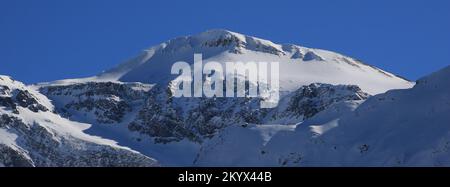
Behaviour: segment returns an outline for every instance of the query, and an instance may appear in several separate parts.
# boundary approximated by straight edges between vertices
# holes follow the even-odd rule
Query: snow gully
[[[194,54],[194,58],[193,71],[189,63],[182,61],[177,62],[172,65],[171,74],[179,75],[176,79],[171,82],[171,88],[174,97],[202,97],[261,97],[260,108],[273,108],[278,105],[279,95],[279,62],[230,62],[221,63],[213,61],[210,61],[203,64],[202,54]],[[226,85],[224,90],[224,81]],[[192,93],[193,86],[193,95]]]

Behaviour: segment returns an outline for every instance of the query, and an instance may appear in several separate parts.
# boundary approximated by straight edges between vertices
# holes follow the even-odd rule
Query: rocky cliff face
[[[42,111],[45,112],[49,110],[49,109],[39,103],[38,102],[27,90],[17,90],[13,97],[6,97],[4,96],[0,97],[0,105],[5,107],[13,111],[14,113],[18,114],[17,106],[18,107],[19,106],[24,108],[28,108],[30,110],[34,112]],[[6,93],[10,93],[10,89],[6,86],[2,86],[2,88],[0,88],[0,92],[4,93],[1,95],[6,95]]]
[[[39,89],[56,103],[56,109],[64,113],[68,116],[72,114],[78,114],[83,122],[93,122],[110,124],[123,122],[123,118],[130,119],[124,122],[128,129],[155,139],[158,143],[164,143],[186,139],[197,142],[202,142],[204,138],[212,137],[225,127],[236,124],[241,125],[250,124],[279,123],[281,119],[284,124],[297,123],[311,117],[335,103],[352,100],[365,100],[370,96],[356,86],[348,85],[313,84],[304,86],[282,98],[282,102],[279,107],[271,109],[259,108],[260,98],[173,98],[169,88],[157,85],[147,89],[132,89],[133,85],[118,82],[114,83],[110,82],[98,83],[89,82],[70,85],[43,87]]]
[[[0,143],[0,151],[2,156],[0,160],[5,166],[49,166],[84,167],[89,166],[93,167],[98,166],[120,166],[124,167],[135,166],[156,166],[155,161],[147,157],[135,152],[121,148],[98,144],[81,140],[74,137],[59,134],[42,126],[38,123],[32,124],[27,124],[16,117],[3,114],[0,118],[0,128],[4,129],[10,134],[14,134],[17,138],[15,140],[18,146],[7,146]]]
[[[44,96],[25,86],[19,82],[11,80],[10,77],[0,76],[0,136],[0,164],[4,166],[154,166],[158,165],[156,161],[135,151],[115,145],[113,141],[87,135],[82,132],[82,124],[67,120],[50,111],[53,110]]]
[[[285,98],[288,100],[287,104],[283,110],[277,112],[278,118],[283,117],[293,117],[300,121],[310,118],[319,112],[325,110],[331,105],[339,102],[348,101],[362,101],[367,99],[370,95],[362,91],[358,86],[352,85],[335,85],[337,86],[326,84],[315,83],[305,86],[303,86]]]
[[[57,111],[66,117],[78,116],[79,120],[87,122],[106,124],[114,124],[121,123],[124,119],[125,116],[131,112],[134,106],[142,104],[147,96],[146,93],[151,87],[148,85],[137,83],[126,83],[100,82],[91,82],[87,83],[44,87],[39,90],[50,98],[51,98],[56,105]],[[90,119],[94,119],[94,121],[90,121]]]

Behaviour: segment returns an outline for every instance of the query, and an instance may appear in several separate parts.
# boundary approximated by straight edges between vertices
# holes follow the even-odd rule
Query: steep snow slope
[[[136,57],[96,76],[80,79],[71,79],[56,81],[47,84],[67,84],[100,81],[107,81],[138,82],[165,85],[177,77],[170,74],[172,64],[178,61],[184,61],[192,64],[194,53],[199,53],[203,55],[203,62],[214,61],[221,63],[230,62],[276,62],[280,62],[280,90],[289,92],[297,89],[301,86],[313,83],[343,84],[356,85],[369,94],[377,94],[392,89],[410,88],[414,84],[410,82],[375,67],[367,65],[355,59],[330,51],[308,48],[290,44],[276,44],[270,41],[225,30],[218,29],[208,31],[195,35],[176,38],[150,48],[144,51]]]
[[[341,84],[358,85],[362,90],[371,94],[379,94],[391,89],[410,88],[413,84],[392,74],[371,66],[366,65],[357,60],[329,51],[309,48],[288,44],[281,45],[265,40],[225,30],[211,30],[193,36],[181,37],[171,40],[145,51],[138,57],[98,76],[98,79],[120,80],[126,82],[165,83],[174,79],[174,75],[170,75],[170,69],[173,63],[180,61],[185,61],[193,64],[193,53],[201,53],[205,62],[210,61],[214,61],[222,63],[229,62],[260,62],[280,62],[280,79],[281,91],[292,91],[298,89],[300,86],[318,82],[318,83]]]
[[[295,130],[296,125],[281,125],[277,124],[265,125],[247,124],[249,125],[236,125],[230,126],[224,129],[214,137],[202,144],[202,146],[194,162],[194,166],[208,166],[246,166],[261,167],[271,165],[268,163],[264,163],[264,146],[270,141],[272,137],[278,133],[291,132]]]
[[[297,126],[302,126],[306,124],[317,125],[316,121],[325,122],[332,121],[339,117],[352,111],[364,101],[366,97],[360,98],[364,93],[356,90],[350,91],[353,86],[349,86],[311,85],[300,88],[295,97],[290,97],[291,101],[296,101],[289,103],[294,103],[295,111],[300,111],[303,109],[314,112],[313,116],[303,121],[302,118],[297,119],[298,124],[288,125],[279,124],[243,125],[234,125],[226,128],[215,136],[209,141],[204,143],[194,164],[198,166],[281,166],[288,165],[289,162],[298,163],[302,155],[296,152],[296,147],[309,142],[309,140],[304,138],[292,138],[291,134],[297,135],[294,131]],[[333,127],[333,125],[325,125],[320,127],[312,126],[314,134],[326,131],[328,129]],[[310,89],[313,91],[305,93],[321,93],[319,98],[318,96],[313,97],[309,94],[304,94],[306,89]],[[333,101],[327,105],[321,105],[328,101]],[[287,110],[282,112],[282,114],[291,113]],[[313,144],[310,148],[314,148]]]
[[[281,129],[267,140],[261,133],[252,126],[246,127],[232,126],[227,128],[203,145],[195,164],[201,166],[450,166],[450,102],[450,66],[442,70],[420,79],[414,87],[410,89],[388,91],[387,93],[374,96],[365,101],[361,100],[345,100],[341,102],[337,102],[297,125],[295,129]]]
[[[6,76],[0,76],[0,163],[5,166],[156,166],[158,162],[137,152],[125,147],[118,146],[115,141],[110,140],[88,135],[82,132],[90,127],[90,125],[71,121],[53,113],[54,107],[46,97],[38,92]]]
[[[307,121],[299,125],[294,133],[280,133],[269,142],[265,148],[268,153],[264,163],[299,166],[388,166],[450,166],[450,118],[449,114],[450,108],[450,66],[419,80],[416,86],[412,89],[391,91],[370,98],[354,111],[341,116],[327,117],[322,118],[318,115],[309,122]],[[288,159],[281,163],[277,162],[292,154],[299,155],[298,163]]]

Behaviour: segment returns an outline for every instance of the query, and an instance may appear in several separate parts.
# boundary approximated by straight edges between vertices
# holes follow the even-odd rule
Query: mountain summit
[[[194,35],[175,38],[145,50],[139,55],[115,67],[96,76],[83,79],[74,79],[53,82],[60,83],[94,81],[107,81],[138,82],[154,84],[165,84],[177,78],[170,73],[172,64],[178,61],[183,61],[193,64],[193,57],[194,53],[202,54],[204,62],[213,61],[222,63],[229,62],[280,62],[280,90],[287,92],[293,91],[304,85],[318,82],[336,85],[343,84],[358,85],[362,90],[371,94],[379,94],[391,89],[400,89],[413,87],[413,83],[396,76],[373,66],[367,65],[358,60],[333,52],[319,49],[315,49],[289,44],[277,44],[268,40],[258,38],[222,29],[216,29],[207,31]]]

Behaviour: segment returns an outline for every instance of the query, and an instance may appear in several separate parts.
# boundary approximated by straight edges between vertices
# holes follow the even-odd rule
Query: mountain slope
[[[369,94],[379,94],[391,89],[409,88],[414,84],[410,82],[375,67],[364,64],[359,61],[343,55],[329,51],[317,49],[308,48],[290,44],[276,44],[270,41],[225,30],[216,29],[190,36],[176,38],[155,46],[143,51],[140,55],[130,60],[96,76],[82,79],[71,79],[52,82],[56,84],[76,83],[92,81],[108,81],[139,82],[153,84],[166,84],[177,77],[170,74],[172,64],[178,61],[183,61],[193,64],[193,53],[199,53],[203,55],[203,62],[216,61],[220,63],[231,62],[260,62],[280,62],[280,90],[289,92],[297,89],[301,86],[313,83],[344,84],[356,85]]]
[[[287,160],[284,165],[299,166],[329,166],[333,165],[346,166],[450,166],[450,154],[449,150],[450,140],[450,118],[448,114],[450,107],[450,66],[439,71],[421,79],[417,83],[412,89],[391,91],[370,98],[354,111],[341,116],[332,118],[314,119],[306,121],[298,126],[295,132],[279,134],[268,143],[265,149],[268,153],[264,162],[275,164],[279,160],[291,154],[301,155],[301,159],[297,163]]]
[[[290,100],[286,108],[277,108],[276,112],[282,114],[277,118],[277,122],[286,122],[286,115],[292,118],[287,121],[297,121],[288,125],[281,123],[269,124],[265,123],[261,124],[246,124],[230,126],[224,129],[210,140],[204,143],[194,163],[197,166],[283,166],[287,159],[297,163],[301,155],[289,151],[297,150],[289,146],[299,146],[309,140],[292,138],[291,136],[283,136],[285,133],[289,135],[294,133],[296,127],[309,123],[314,124],[318,121],[324,121],[333,120],[356,109],[362,103],[367,99],[368,95],[355,86],[341,85],[334,86],[325,84],[313,84],[308,86],[304,86],[294,93],[292,97],[284,98]],[[300,118],[292,117],[292,113],[295,117],[298,111],[303,117]],[[282,151],[275,151],[272,149],[281,149],[287,152],[285,156]],[[279,142],[274,145],[274,142]]]
[[[91,125],[71,121],[61,117],[54,113],[54,107],[46,97],[38,92],[6,76],[0,76],[0,165],[5,166],[158,166],[157,162],[150,158],[128,148],[119,146],[114,141],[88,135],[82,132]]]
[[[370,94],[375,94],[382,93],[393,88],[408,88],[412,86],[411,83],[384,71],[374,67],[366,65],[352,58],[332,52],[323,50],[307,48],[289,44],[282,45],[273,43],[273,42],[225,30],[211,30],[196,35],[177,38],[164,43],[145,52],[145,58],[139,58],[139,64],[135,59],[125,65],[125,64],[120,65],[127,68],[112,69],[109,73],[119,75],[116,79],[126,82],[134,82],[157,83],[173,80],[173,76],[170,75],[170,68],[173,63],[179,61],[185,61],[193,64],[193,53],[201,53],[205,61],[230,62],[235,62],[239,61],[243,62],[256,61],[271,62],[276,61],[280,62],[280,79],[281,91],[293,91],[303,85],[314,83],[344,84],[357,85]],[[101,78],[108,74],[102,74]]]

